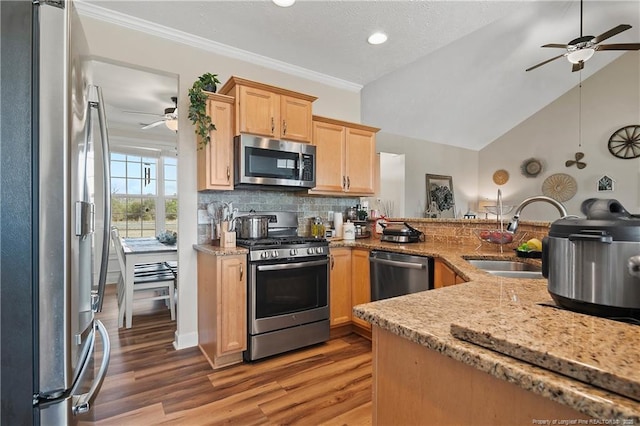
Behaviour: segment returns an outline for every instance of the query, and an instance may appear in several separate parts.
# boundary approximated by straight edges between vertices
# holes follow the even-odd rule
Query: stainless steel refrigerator
[[[2,260],[0,271],[1,381],[0,424],[66,425],[90,419],[89,412],[106,374],[111,346],[106,329],[93,315],[101,309],[108,257],[110,219],[108,138],[100,88],[91,85],[88,50],[80,22],[71,1],[40,1],[0,1],[1,67],[0,176],[0,245]]]

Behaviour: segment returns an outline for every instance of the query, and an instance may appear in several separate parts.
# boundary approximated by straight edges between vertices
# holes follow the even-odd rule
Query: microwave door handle
[[[298,171],[299,169],[298,180],[300,182],[302,182],[303,177],[304,165],[303,154],[301,153],[299,153],[299,158],[298,160],[299,164]]]

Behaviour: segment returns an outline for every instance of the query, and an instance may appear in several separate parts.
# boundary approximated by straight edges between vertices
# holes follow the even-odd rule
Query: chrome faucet
[[[562,203],[552,198],[545,196],[535,196],[524,199],[518,206],[515,211],[511,221],[508,225],[506,231],[510,233],[515,233],[519,224],[519,218],[520,214],[524,207],[534,202],[543,201],[551,204],[557,208],[562,218],[568,216],[568,212]]]

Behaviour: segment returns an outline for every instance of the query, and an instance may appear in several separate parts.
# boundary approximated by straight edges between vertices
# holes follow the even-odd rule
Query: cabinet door
[[[219,356],[229,353],[236,353],[246,349],[247,327],[246,322],[247,318],[246,297],[246,255],[236,256],[218,256],[220,274],[217,289],[218,296],[217,303],[217,310],[218,316],[217,321],[218,343],[217,348]]]
[[[436,258],[434,261],[434,288],[439,288],[453,285],[457,284],[456,280],[457,274],[450,268],[440,259]]]
[[[289,140],[304,142],[311,142],[312,138],[312,105],[310,101],[300,99],[288,96],[281,95],[281,107],[280,111],[281,115],[281,138]]]
[[[280,96],[268,91],[250,87],[240,86],[239,89],[238,115],[239,121],[239,132],[279,138],[280,132]]]
[[[207,106],[207,111],[217,129],[210,132],[210,142],[203,148],[199,149],[198,154],[198,190],[233,190],[233,137],[232,133],[233,107],[231,103],[213,100],[209,100]]]
[[[352,306],[370,302],[371,301],[370,282],[369,251],[364,249],[356,249],[358,248],[352,250],[352,274],[351,278],[352,282]],[[371,324],[354,316],[351,320],[356,324],[370,330],[371,328]]]
[[[346,177],[345,175],[343,158],[345,139],[345,128],[342,126],[321,122],[313,122],[313,143],[316,147],[316,186],[310,192],[318,191],[325,192],[331,192],[343,194],[343,183]]]
[[[375,189],[374,176],[375,161],[376,157],[375,150],[375,133],[366,130],[347,128],[346,134],[345,160],[347,181],[346,192],[358,194],[373,194]]]
[[[352,305],[351,298],[351,248],[335,248],[330,250],[330,324],[332,327],[351,323],[351,318]]]

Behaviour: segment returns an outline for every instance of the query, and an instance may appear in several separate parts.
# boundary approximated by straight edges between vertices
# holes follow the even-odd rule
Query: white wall
[[[506,169],[510,175],[509,181],[501,187],[505,204],[517,204],[526,197],[541,194],[543,181],[549,176],[556,173],[565,173],[575,178],[577,182],[578,192],[572,199],[564,203],[570,214],[580,214],[580,205],[583,200],[593,197],[618,199],[630,211],[636,213],[640,211],[640,159],[625,160],[616,158],[608,152],[607,143],[612,133],[621,127],[640,124],[640,54],[633,52],[624,55],[596,74],[584,81],[582,85],[582,125],[579,127],[579,73],[575,73],[576,87],[480,151],[478,180],[479,196],[495,199],[498,186],[493,183],[492,176],[497,169]],[[548,204],[536,203],[527,207],[524,212],[523,219],[554,220],[558,218],[557,210]],[[542,160],[544,171],[535,178],[527,178],[520,173],[521,162],[532,157]],[[615,192],[596,192],[596,182],[604,173],[616,180]],[[574,159],[576,151],[584,152],[587,166],[579,171],[575,166],[565,167],[565,161]],[[579,146],[579,128],[581,128],[581,146]]]
[[[477,195],[478,158],[478,151],[444,145],[387,133],[383,130],[377,134],[376,143],[376,151],[390,153],[405,154],[405,217],[423,217],[426,209],[426,174],[432,174],[452,176],[457,215],[461,217],[469,207],[473,208]]]
[[[312,107],[315,114],[356,122],[360,119],[360,93],[348,91],[226,57],[94,19],[86,16],[81,17],[91,53],[97,59],[103,59],[174,74],[179,76],[178,106],[181,111],[188,111],[188,90],[198,76],[206,72],[216,73],[224,84],[231,74],[312,95],[319,97]],[[181,348],[197,345],[197,283],[196,256],[192,246],[197,240],[196,143],[195,133],[187,130],[178,133],[179,176],[178,185],[179,199],[178,254],[180,269],[178,288],[180,304],[178,316],[175,346]],[[179,129],[192,129],[185,113],[179,116]]]

